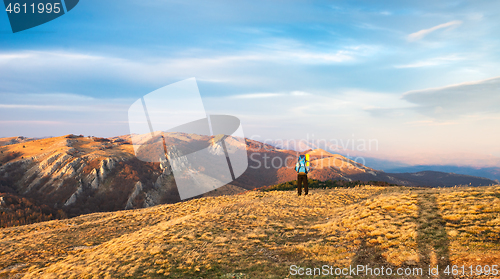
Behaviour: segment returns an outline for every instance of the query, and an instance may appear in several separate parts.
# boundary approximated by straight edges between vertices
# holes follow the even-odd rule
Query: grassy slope
[[[80,155],[94,153],[95,155],[102,156],[106,158],[117,156],[130,157],[133,153],[133,145],[113,145],[112,149],[101,150],[103,143],[94,141],[86,137],[72,138],[67,139],[65,135],[60,137],[55,137],[35,140],[27,142],[14,144],[5,146],[0,146],[0,162],[7,163],[5,159],[9,154],[14,153],[19,154],[18,159],[32,157],[56,151],[60,152],[69,150],[71,148],[65,145],[66,141],[70,141],[73,148],[80,152]]]
[[[452,264],[500,264],[500,186],[479,188],[417,189],[401,187],[382,187],[364,186],[355,188],[313,189],[308,196],[297,197],[294,191],[252,191],[241,195],[203,198],[173,205],[163,205],[145,209],[85,215],[71,219],[47,222],[0,230],[0,276],[22,274],[27,278],[163,278],[217,278],[286,278],[291,264],[313,267],[328,264],[338,267],[370,263],[375,266],[420,266]]]

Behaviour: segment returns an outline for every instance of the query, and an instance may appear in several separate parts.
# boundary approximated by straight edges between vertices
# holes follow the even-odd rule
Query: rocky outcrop
[[[66,153],[58,153],[51,157],[49,162],[48,160],[46,164],[42,163],[39,168],[40,171],[42,175],[47,176],[48,176],[52,175],[55,171],[59,169],[70,162],[68,161],[74,157]]]
[[[91,188],[95,190],[99,187],[99,178],[98,169],[93,169],[87,178],[87,180],[90,182],[87,184],[90,184]]]
[[[155,202],[155,197],[153,197],[153,193],[151,193],[147,192],[146,194],[145,192],[145,199],[143,205],[144,208],[151,207],[157,205],[156,200]]]
[[[64,204],[64,206],[69,206],[75,203],[79,195],[80,196],[83,192],[83,187],[82,182],[81,180],[77,189],[71,196]]]
[[[142,190],[143,192],[143,186],[141,182],[139,180],[135,185],[133,190],[128,199],[125,208],[125,210],[130,209],[132,209],[134,205],[133,203],[135,199],[140,193]]]
[[[55,152],[48,154],[44,157],[39,156],[30,161],[28,165],[25,165],[28,169],[22,181],[26,182],[31,181],[27,186],[19,185],[20,188],[24,188],[23,194],[25,194],[29,192],[47,178],[50,180],[44,182],[44,184],[53,184],[57,190],[61,186],[64,179],[71,178],[77,176],[77,169],[82,165],[82,159],[68,154],[64,152]]]
[[[84,180],[85,183],[90,185],[93,190],[98,189],[100,184],[104,181],[109,173],[110,172],[115,168],[116,164],[120,160],[113,158],[107,158],[105,159],[100,161],[99,166],[99,168],[96,168],[91,171]]]
[[[169,148],[169,161],[171,168],[179,170],[180,169],[186,170],[187,169],[192,169],[191,165],[186,156],[183,156],[179,150],[173,146]]]
[[[113,170],[117,161],[113,158],[107,158],[103,160],[102,160],[100,164],[99,173],[98,171],[99,180],[104,180],[109,171]]]
[[[153,185],[153,188],[145,192],[145,199],[142,207],[149,207],[163,203],[166,201],[169,202],[175,202],[180,199],[178,193],[174,177],[170,168],[164,168],[162,174],[158,177]]]

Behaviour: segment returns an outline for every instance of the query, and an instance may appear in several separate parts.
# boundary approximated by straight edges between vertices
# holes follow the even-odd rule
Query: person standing
[[[305,155],[300,155],[296,164],[295,169],[297,172],[297,186],[298,196],[301,196],[302,192],[302,184],[304,184],[304,194],[308,196],[308,180],[307,175],[310,170],[308,159]]]

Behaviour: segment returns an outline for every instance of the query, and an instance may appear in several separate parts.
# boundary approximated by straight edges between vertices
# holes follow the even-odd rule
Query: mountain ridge
[[[180,201],[174,177],[169,167],[159,162],[142,162],[135,157],[134,148],[130,141],[130,135],[108,138],[88,137],[73,135],[31,140],[0,146],[0,191],[7,192],[23,197],[34,199],[57,210],[62,209],[70,216],[76,216],[81,214],[148,207],[166,203],[175,203]],[[279,149],[271,145],[245,138],[249,160],[249,165],[245,173],[229,184],[204,195],[211,196],[234,194],[261,187],[287,182],[296,179],[295,164],[298,155],[307,153],[311,155],[312,170],[309,174],[309,178],[321,180],[370,181],[382,181],[393,184],[413,186],[489,185],[495,183],[488,179],[431,172],[412,174],[392,174],[372,169],[338,154],[333,154],[321,149],[300,152]],[[179,133],[174,133],[164,140],[168,143],[185,146],[189,148],[197,148],[211,145],[212,137]]]

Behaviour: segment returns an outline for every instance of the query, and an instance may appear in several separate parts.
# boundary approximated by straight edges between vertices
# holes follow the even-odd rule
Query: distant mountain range
[[[86,213],[148,207],[166,203],[174,203],[180,201],[175,181],[170,169],[157,162],[144,162],[136,159],[129,135],[110,138],[100,138],[69,135],[67,136],[40,139],[14,138],[0,139],[0,193],[8,193],[12,196],[34,200],[41,206],[46,205],[55,210],[63,210],[69,217]],[[373,169],[338,154],[333,154],[321,149],[307,150],[303,152],[281,149],[254,140],[246,139],[247,150],[249,159],[248,169],[232,183],[204,195],[209,196],[238,193],[263,186],[272,185],[297,179],[294,167],[299,154],[310,153],[312,170],[308,177],[319,180],[372,181],[383,181],[394,184],[410,186],[442,186],[471,185],[476,186],[496,184],[492,179],[444,172],[420,171],[413,173],[391,173]],[[186,149],[214,144],[214,137],[177,133],[173,133],[165,139],[166,145],[185,146]],[[193,168],[192,172],[201,171]]]
[[[462,166],[452,166],[430,165],[416,165],[418,166],[413,166],[394,168],[384,170],[388,172],[401,173],[412,173],[424,171],[434,171],[460,174],[487,178],[492,180],[496,180],[497,184],[500,180],[500,168],[492,167],[481,168],[477,168]]]

